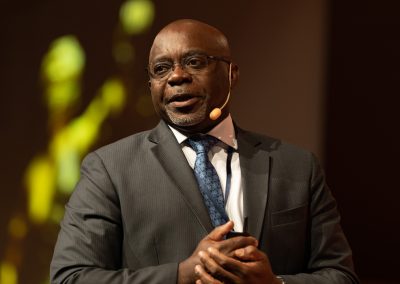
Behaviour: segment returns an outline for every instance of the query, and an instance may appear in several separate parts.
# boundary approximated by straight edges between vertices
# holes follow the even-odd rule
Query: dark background
[[[326,168],[330,185],[334,189],[343,217],[343,226],[352,245],[358,271],[362,278],[389,279],[397,283],[400,279],[397,272],[399,261],[400,245],[398,202],[400,196],[398,179],[400,151],[398,97],[400,93],[400,19],[399,15],[400,7],[397,1],[356,1],[340,2],[333,1],[331,7],[331,30],[329,42],[329,58],[327,84],[328,88],[326,138]]]
[[[68,0],[4,1],[0,14],[1,39],[0,50],[1,77],[0,92],[1,153],[0,226],[0,260],[6,250],[7,234],[5,228],[14,211],[25,203],[26,196],[21,179],[29,160],[37,153],[45,150],[50,134],[47,128],[47,111],[43,102],[39,73],[42,58],[54,38],[67,34],[74,34],[81,43],[87,56],[82,99],[74,113],[81,113],[92,99],[102,82],[111,75],[117,74],[130,84],[127,105],[119,116],[108,119],[103,126],[101,137],[92,148],[95,148],[128,135],[154,126],[158,121],[154,114],[140,115],[135,107],[140,96],[148,94],[146,74],[143,70],[147,63],[147,51],[156,32],[167,23],[178,18],[195,18],[216,26],[226,33],[230,41],[234,57],[241,69],[241,80],[232,97],[232,115],[240,126],[274,136],[302,146],[316,153],[323,163],[326,170],[328,182],[339,203],[343,226],[353,250],[356,269],[363,283],[398,283],[399,229],[398,206],[400,195],[396,177],[399,170],[399,120],[397,98],[400,94],[400,9],[398,1],[329,1],[325,0],[283,1],[274,0],[262,1],[155,1],[155,19],[148,33],[134,36],[130,39],[135,48],[135,65],[128,68],[116,67],[111,51],[118,19],[118,11],[122,1],[86,1]],[[42,270],[32,271],[27,264],[20,276],[20,283],[38,283],[41,278],[33,276],[47,271],[48,264],[44,261]],[[42,253],[50,259],[54,237],[50,236],[45,250],[35,251],[35,240],[28,241],[25,249],[35,254]],[[24,261],[35,262],[35,256]]]

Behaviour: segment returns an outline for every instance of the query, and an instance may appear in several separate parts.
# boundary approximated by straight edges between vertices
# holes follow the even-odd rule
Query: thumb
[[[212,231],[209,233],[208,238],[213,240],[215,241],[219,241],[223,239],[225,235],[233,229],[234,225],[233,220],[232,222],[231,220],[226,223],[217,227]]]

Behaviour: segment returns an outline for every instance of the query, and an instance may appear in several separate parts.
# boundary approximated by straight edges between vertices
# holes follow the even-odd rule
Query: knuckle
[[[248,237],[246,237],[246,239],[247,243],[254,244],[255,242],[255,238],[250,236]]]
[[[219,263],[222,267],[226,267],[228,263],[226,259],[224,258],[220,258],[218,262],[219,262]]]
[[[246,249],[248,253],[252,254],[256,252],[257,248],[256,250],[256,247],[252,246],[248,246]]]

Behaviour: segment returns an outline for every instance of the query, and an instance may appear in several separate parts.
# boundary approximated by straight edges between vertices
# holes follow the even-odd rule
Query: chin
[[[174,116],[170,116],[169,118],[172,123],[177,126],[184,127],[188,127],[197,125],[203,122],[205,118],[201,118],[189,116],[178,116],[180,117]]]
[[[188,127],[198,125],[204,123],[208,118],[206,110],[199,110],[199,111],[192,113],[180,113],[168,111],[167,112],[168,119],[175,125],[181,127]]]
[[[208,117],[208,115],[203,114],[205,115],[198,116],[188,115],[170,116],[168,117],[170,122],[176,128],[186,133],[205,133],[207,132],[213,127],[212,122]]]

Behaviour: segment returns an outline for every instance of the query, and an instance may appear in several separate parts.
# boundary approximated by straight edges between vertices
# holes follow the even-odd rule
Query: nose
[[[192,78],[190,74],[179,64],[175,64],[173,69],[171,73],[168,78],[168,84],[171,86],[179,85],[192,82]]]

